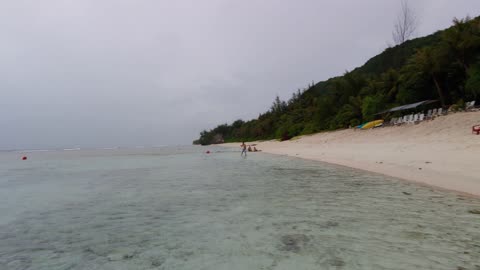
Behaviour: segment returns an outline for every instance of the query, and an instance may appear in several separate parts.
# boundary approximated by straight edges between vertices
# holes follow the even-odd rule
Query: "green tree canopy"
[[[230,125],[223,124],[209,131],[202,131],[196,144],[210,144],[221,135],[226,142],[271,139],[286,139],[299,135],[354,126],[377,118],[380,111],[396,106],[428,99],[439,99],[443,108],[449,105],[480,98],[480,18],[455,19],[451,28],[438,32],[426,37],[410,40],[392,48],[388,48],[382,53],[369,60],[362,66],[351,71],[345,72],[342,76],[311,84],[294,92],[289,100],[283,101],[277,96],[268,111],[259,115],[257,119],[247,121],[237,120]]]

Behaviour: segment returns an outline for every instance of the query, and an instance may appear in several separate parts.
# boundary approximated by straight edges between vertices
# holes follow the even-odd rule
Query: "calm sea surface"
[[[379,175],[321,163],[256,153],[243,160],[236,149],[209,148],[214,153],[207,155],[202,147],[168,147],[152,149],[120,150],[88,150],[27,153],[29,160],[21,161],[22,153],[0,153],[0,269],[90,269],[295,269],[480,269],[480,216],[468,212],[480,208],[480,200],[460,196],[454,193],[439,191]]]

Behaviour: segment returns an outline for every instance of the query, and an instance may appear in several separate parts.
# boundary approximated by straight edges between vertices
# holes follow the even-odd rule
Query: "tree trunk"
[[[464,58],[458,57],[457,56],[457,60],[459,64],[463,67],[466,75],[468,75],[468,70],[469,68]]]
[[[466,63],[464,62],[462,62],[463,67],[464,67],[465,73],[468,77],[468,69],[469,69]]]
[[[460,59],[459,59],[465,71],[465,73],[468,77],[468,66],[465,60],[465,52],[463,49],[462,54]]]
[[[445,102],[442,90],[437,80],[435,75],[432,73],[431,75],[435,84],[437,91],[437,92],[439,96],[442,107],[443,108],[445,108]]]

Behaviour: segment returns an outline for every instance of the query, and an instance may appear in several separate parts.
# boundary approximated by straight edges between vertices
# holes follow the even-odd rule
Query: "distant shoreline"
[[[257,148],[266,153],[289,156],[335,164],[382,174],[438,188],[455,191],[467,195],[480,196],[480,136],[471,134],[471,127],[476,124],[480,124],[480,112],[468,112],[451,114],[417,124],[381,128],[372,130],[355,130],[351,129],[331,132],[320,133],[284,142],[272,141],[256,142]],[[228,143],[219,145],[226,147],[239,147],[239,143]]]

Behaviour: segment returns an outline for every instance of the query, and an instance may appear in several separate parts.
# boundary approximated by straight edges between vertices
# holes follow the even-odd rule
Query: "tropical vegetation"
[[[447,108],[449,104],[458,104],[467,101],[480,99],[480,17],[473,19],[468,17],[464,19],[454,19],[451,27],[428,36],[407,41],[399,45],[385,49],[382,53],[372,58],[362,66],[337,77],[321,82],[309,85],[304,89],[294,92],[289,100],[283,101],[277,96],[270,109],[255,119],[247,121],[238,120],[230,124],[222,124],[208,131],[201,131],[199,139],[193,143],[205,145],[218,142],[219,137],[225,142],[276,139],[289,139],[295,136],[309,134],[327,130],[344,129],[374,119],[379,111],[396,106],[429,99],[439,100],[441,106]]]

